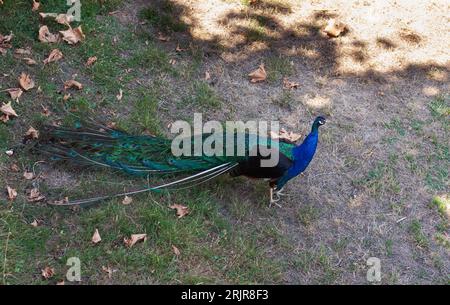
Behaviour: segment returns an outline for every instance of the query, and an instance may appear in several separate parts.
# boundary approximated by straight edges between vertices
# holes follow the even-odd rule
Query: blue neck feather
[[[282,188],[286,182],[303,172],[306,169],[313,158],[316,151],[318,140],[318,124],[314,124],[310,133],[305,139],[302,144],[293,148],[294,161],[292,166],[281,179],[277,182],[277,188],[278,190]]]

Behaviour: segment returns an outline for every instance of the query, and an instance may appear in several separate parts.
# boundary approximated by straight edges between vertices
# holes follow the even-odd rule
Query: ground
[[[416,1],[413,7],[409,1],[338,1],[238,0],[82,1],[80,24],[86,36],[85,41],[73,46],[66,43],[46,44],[37,40],[39,25],[46,24],[53,33],[67,28],[48,19],[42,20],[31,9],[31,0],[5,1],[0,7],[0,34],[13,33],[12,46],[0,60],[0,99],[5,103],[11,99],[5,89],[16,87],[20,72],[29,73],[37,85],[11,104],[20,116],[0,125],[0,165],[4,191],[0,199],[0,273],[4,284],[54,284],[66,278],[68,257],[81,258],[81,284],[140,283],[193,283],[367,284],[368,257],[378,257],[381,264],[381,284],[412,284],[449,283],[450,266],[449,245],[449,99],[450,40],[447,1]],[[315,116],[325,114],[329,121],[321,129],[318,152],[306,172],[289,183],[281,208],[269,208],[266,182],[224,177],[197,188],[176,193],[134,195],[131,205],[122,205],[122,198],[108,201],[87,209],[56,208],[46,205],[47,200],[78,197],[110,188],[126,189],[143,182],[113,173],[45,162],[42,156],[30,153],[22,143],[23,136],[31,125],[70,123],[75,119],[69,112],[111,124],[136,134],[147,133],[170,136],[168,125],[178,119],[192,120],[194,112],[202,112],[205,120],[279,120],[283,128],[306,135]],[[347,24],[347,30],[337,38],[329,38],[322,30],[331,18]],[[65,1],[42,0],[39,12],[66,12]],[[266,66],[268,78],[264,82],[252,84],[247,75],[262,63]],[[147,240],[130,248],[124,245],[123,238],[137,233],[147,233]],[[36,65],[29,65],[13,55],[16,48],[29,48]],[[176,202],[188,206],[192,212],[179,220],[168,206]],[[65,56],[59,61],[43,65],[43,61],[53,48],[59,48]],[[47,199],[37,202],[27,202],[27,192],[36,187]],[[84,84],[82,89],[64,91],[63,82],[73,78]],[[297,89],[283,89],[283,78],[300,83]],[[8,201],[6,186],[17,189],[18,197]],[[41,275],[45,267],[53,267],[55,275],[47,279]],[[95,245],[90,240],[97,228],[103,241]],[[34,171],[35,179],[23,179],[23,171]],[[84,65],[91,55],[99,59],[91,66]],[[122,100],[116,99],[120,88],[123,92]],[[72,95],[67,101],[63,97],[68,91]],[[3,152],[13,149],[11,157]]]

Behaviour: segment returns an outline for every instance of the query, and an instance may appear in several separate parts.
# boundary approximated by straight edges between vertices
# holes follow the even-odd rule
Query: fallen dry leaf
[[[54,34],[49,31],[48,27],[44,25],[45,26],[40,27],[39,32],[38,38],[41,42],[48,43],[55,43],[59,41],[59,36],[58,34]]]
[[[53,204],[56,205],[61,205],[65,204],[69,201],[68,197],[63,198],[65,199],[53,201]]]
[[[70,26],[69,24],[74,21],[74,17],[73,15],[63,14],[58,14],[55,18],[55,20],[57,23]]]
[[[283,88],[286,89],[297,89],[300,84],[296,82],[292,82],[290,81],[286,78],[284,78],[283,81]]]
[[[187,50],[188,49],[182,48],[178,45],[180,44],[177,44],[176,51],[179,52],[183,52]]]
[[[11,202],[12,201],[17,197],[17,191],[14,189],[8,186],[7,187],[8,198]]]
[[[27,48],[28,49],[19,48],[15,50],[14,53],[16,55],[31,55],[31,50]]]
[[[34,128],[32,127],[31,126],[25,134],[25,137],[29,139],[37,139],[39,136],[39,131],[38,131]]]
[[[9,120],[9,116],[8,116],[4,114],[3,113],[0,117],[0,121],[4,123],[8,122]]]
[[[16,172],[20,171],[19,170],[19,168],[17,164],[15,163],[13,163],[10,167],[11,171]]]
[[[81,41],[85,38],[85,36],[82,31],[81,26],[78,27],[74,29],[70,28],[70,29],[64,31],[60,31],[60,32],[63,36],[63,40],[67,42],[67,43],[71,45],[76,44]]]
[[[18,116],[15,111],[12,107],[11,105],[11,101],[6,104],[3,103],[0,109],[1,112],[8,117],[12,116],[16,117]]]
[[[66,101],[72,96],[70,95],[72,94],[68,93],[64,95],[63,100]]]
[[[95,244],[99,243],[101,241],[101,237],[97,228],[96,228],[94,233],[92,237],[92,242]]]
[[[207,71],[205,71],[204,81],[205,80],[210,80],[211,77],[209,72]]]
[[[327,24],[323,31],[329,36],[332,37],[337,37],[343,33],[346,29],[347,28],[346,25],[341,22],[334,19],[330,19]]]
[[[143,240],[144,241],[146,240],[147,234],[132,234],[130,238],[124,238],[124,242],[127,247],[131,247],[139,241]]]
[[[108,274],[108,278],[110,278],[110,280],[112,276],[113,270],[109,267],[102,266],[102,271],[106,272]]]
[[[172,247],[173,251],[176,256],[180,256],[181,252],[180,251],[176,246],[172,245]]]
[[[91,57],[89,57],[85,65],[86,66],[90,66],[94,64],[97,60],[97,57],[95,56]]]
[[[29,172],[25,171],[23,175],[23,176],[26,180],[30,180],[34,178],[34,176],[33,172]]]
[[[174,204],[169,207],[172,209],[176,209],[176,213],[179,219],[180,218],[181,218],[188,214],[190,212],[188,207],[178,204]]]
[[[65,285],[65,281],[63,280],[59,281],[55,284],[58,285]]]
[[[9,35],[3,36],[5,35],[0,34],[0,53],[3,55],[5,55],[7,51],[6,49],[8,49],[12,47],[12,45],[8,42],[10,42],[14,35],[12,33]]]
[[[119,92],[116,96],[117,100],[120,101],[121,100],[123,96],[123,92],[122,89],[119,89]]]
[[[39,13],[39,16],[43,19],[50,17],[51,18],[55,18],[59,15],[56,13]]]
[[[38,227],[38,225],[39,225],[37,220],[35,218],[34,221],[29,224],[34,227]]]
[[[5,152],[8,156],[12,156],[14,153],[14,151],[12,150],[6,150]]]
[[[26,64],[30,65],[34,65],[38,63],[33,59],[28,57],[22,59],[26,62]]]
[[[83,88],[82,84],[74,80],[69,80],[64,83],[64,89],[66,90],[71,88],[75,88],[79,90],[81,90]]]
[[[36,11],[39,10],[40,6],[40,2],[38,2],[34,0],[33,0],[32,7],[32,11]]]
[[[45,267],[42,271],[41,269],[41,274],[45,279],[49,279],[49,278],[53,277],[54,273],[54,268],[48,267],[49,266]]]
[[[169,62],[169,64],[174,65],[177,63],[176,59],[170,59]]]
[[[133,201],[131,197],[127,196],[125,196],[122,202],[122,204],[127,205],[131,204],[132,200]]]
[[[22,72],[21,76],[18,78],[20,86],[26,91],[30,90],[30,89],[34,88],[35,84],[31,77],[27,74],[24,72]]]
[[[47,117],[50,116],[51,113],[49,109],[46,107],[42,105],[41,104],[42,109],[41,114]]]
[[[170,39],[169,37],[165,35],[160,32],[159,31],[157,38],[159,40],[165,42],[169,41]]]
[[[287,132],[283,127],[279,132],[278,134],[272,131],[270,133],[270,137],[273,139],[278,139],[281,141],[295,142],[301,138],[301,136],[302,135],[291,132]]]
[[[27,200],[30,202],[35,202],[40,201],[46,198],[44,197],[46,196],[41,195],[38,189],[36,188],[32,188],[34,189],[31,189],[28,195]]]
[[[10,95],[11,99],[16,100],[18,100],[22,94],[23,92],[21,88],[11,88],[6,90]]]
[[[45,64],[52,63],[50,62],[55,62],[63,58],[63,56],[62,52],[58,49],[53,49],[50,53],[48,57],[42,62]]]
[[[248,75],[250,78],[250,82],[254,83],[259,82],[266,80],[267,76],[267,74],[264,67],[264,64],[261,64],[256,70],[252,72]]]

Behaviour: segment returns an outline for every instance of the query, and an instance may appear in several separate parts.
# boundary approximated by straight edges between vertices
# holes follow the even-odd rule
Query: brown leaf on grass
[[[16,172],[20,171],[19,170],[19,168],[17,164],[16,163],[12,163],[10,167],[11,171]]]
[[[41,104],[42,109],[41,114],[47,117],[51,115],[51,114],[50,110],[46,107],[42,105]]]
[[[36,11],[39,10],[40,6],[40,2],[38,2],[34,0],[33,0],[32,7],[32,11]]]
[[[112,273],[115,271],[111,269],[113,268],[102,266],[102,271],[103,271],[108,274],[108,278],[111,279],[112,277]]]
[[[174,65],[178,62],[177,61],[176,59],[170,59],[169,62],[169,64]]]
[[[31,50],[29,48],[23,49],[24,48],[19,48],[15,50],[14,53],[16,55],[31,55]]]
[[[146,241],[147,235],[148,234],[132,234],[130,238],[124,238],[124,243],[126,246],[131,248],[133,245],[142,240],[142,241]]]
[[[279,132],[278,134],[272,131],[270,133],[270,137],[273,139],[278,139],[281,141],[295,142],[301,138],[301,135],[296,133],[291,132],[287,132],[283,127]]]
[[[63,36],[63,40],[67,42],[68,44],[72,45],[76,44],[81,41],[85,38],[85,35],[83,34],[81,26],[78,27],[74,29],[71,28],[67,30],[63,31],[59,31]]]
[[[65,281],[63,280],[61,280],[57,282],[56,285],[65,285]]]
[[[177,44],[176,51],[177,52],[183,52],[187,50],[188,49],[182,48],[178,45],[180,44]]]
[[[25,73],[26,72],[22,72],[20,77],[18,79],[20,86],[26,91],[30,90],[30,89],[34,88],[35,84],[30,75]]]
[[[43,19],[50,17],[51,18],[55,18],[59,15],[56,13],[39,13],[39,16]]]
[[[0,106],[0,111],[6,116],[9,118],[9,117],[14,116],[12,117],[16,117],[18,116],[15,111],[12,107],[11,105],[11,101],[6,104],[3,103],[1,107]]]
[[[8,122],[9,120],[9,116],[8,116],[4,114],[3,113],[0,117],[0,121],[4,123]]]
[[[120,101],[121,100],[123,96],[123,92],[122,89],[119,89],[119,92],[116,96],[117,100]]]
[[[89,57],[85,65],[86,66],[90,66],[94,64],[97,60],[97,57],[95,56],[91,57]]]
[[[31,126],[25,134],[25,137],[28,139],[37,139],[39,136],[39,131],[32,127]]]
[[[17,197],[17,191],[14,189],[8,186],[7,187],[8,198],[11,202],[12,201]]]
[[[210,73],[207,71],[205,71],[204,81],[205,79],[206,81],[211,79]]]
[[[42,271],[41,269],[41,275],[46,279],[48,279],[54,276],[54,268],[48,267],[49,266],[45,267]]]
[[[53,201],[52,205],[53,204],[56,205],[63,205],[67,203],[68,203],[69,200],[68,197],[65,197],[65,198],[61,200],[57,200]]]
[[[34,176],[33,172],[29,172],[25,171],[23,175],[23,176],[26,180],[30,180],[34,178]]]
[[[63,14],[58,14],[55,18],[55,20],[57,23],[70,26],[69,24],[74,21],[74,17],[73,15]]]
[[[345,24],[341,22],[334,19],[330,19],[327,24],[323,31],[325,33],[329,36],[332,37],[337,37],[341,35],[347,28]]]
[[[92,240],[93,243],[96,244],[100,242],[101,241],[101,237],[97,228],[96,228],[91,240]]]
[[[12,45],[8,42],[10,42],[14,35],[12,33],[9,35],[3,36],[5,35],[0,34],[0,53],[3,55],[5,55],[7,51],[6,49],[8,49],[12,47]]]
[[[50,62],[55,62],[63,58],[63,56],[62,52],[58,49],[53,49],[50,53],[48,57],[42,62],[45,64],[52,63]]]
[[[11,88],[6,90],[10,95],[11,99],[16,100],[18,100],[22,94],[23,92],[21,88]]]
[[[133,200],[131,197],[127,196],[126,195],[122,201],[122,204],[127,205],[131,204],[131,203]]]
[[[162,33],[160,31],[157,36],[157,39],[161,41],[166,42],[170,40],[170,38]]]
[[[0,5],[4,4],[3,3],[3,0],[0,0]]]
[[[176,209],[176,213],[179,219],[180,218],[181,218],[188,214],[189,214],[190,211],[188,207],[178,204],[174,204],[169,207],[172,209]]]
[[[82,84],[72,79],[73,80],[69,80],[64,83],[64,90],[70,89],[71,88],[75,88],[79,90],[81,90],[83,88]]]
[[[35,202],[40,201],[46,198],[44,197],[46,196],[41,195],[38,189],[36,188],[34,188],[29,191],[29,193],[27,199],[30,202]]]
[[[38,63],[33,59],[28,57],[22,59],[26,62],[27,65],[34,65]]]
[[[30,223],[30,225],[34,227],[38,227],[39,224],[37,220],[35,219],[34,218],[33,222]]]
[[[173,251],[176,256],[180,256],[181,252],[180,251],[176,246],[172,245],[172,247]]]
[[[66,101],[72,96],[70,95],[72,94],[68,93],[64,95],[63,100]]]
[[[284,78],[283,81],[283,88],[286,89],[297,89],[300,84],[296,82],[292,82],[290,81],[286,78]]]
[[[256,70],[252,72],[248,75],[250,78],[250,82],[254,83],[259,82],[266,80],[267,76],[267,74],[265,70],[264,64],[261,64]]]
[[[48,27],[44,25],[40,27],[39,32],[38,38],[41,42],[48,43],[55,43],[59,41],[59,36],[58,34],[54,34],[49,31]]]

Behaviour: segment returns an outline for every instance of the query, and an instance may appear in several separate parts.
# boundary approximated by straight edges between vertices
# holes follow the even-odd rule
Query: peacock
[[[242,156],[237,154],[209,155],[174,156],[171,148],[172,140],[162,137],[147,135],[132,135],[124,131],[95,124],[84,124],[77,122],[75,128],[44,126],[41,130],[41,137],[35,147],[39,152],[44,154],[54,161],[70,162],[75,164],[120,171],[127,175],[146,177],[150,182],[152,178],[160,175],[170,178],[169,182],[148,186],[135,190],[76,200],[54,202],[55,205],[84,205],[115,197],[127,196],[150,191],[157,192],[165,190],[171,191],[193,187],[227,173],[233,177],[244,176],[251,178],[264,179],[269,182],[270,205],[274,204],[279,206],[278,202],[283,194],[283,189],[287,182],[305,171],[315,154],[319,136],[319,127],[325,124],[326,120],[323,116],[318,116],[314,121],[310,132],[299,146],[292,142],[256,136],[245,132],[242,138],[245,143],[245,152]],[[278,161],[274,167],[261,166],[263,160],[270,158],[257,150],[258,145],[274,146],[278,149],[271,152],[278,154]],[[203,141],[210,135],[205,133],[200,136]],[[236,132],[234,136],[238,139]]]

